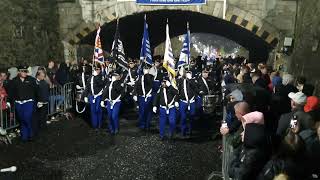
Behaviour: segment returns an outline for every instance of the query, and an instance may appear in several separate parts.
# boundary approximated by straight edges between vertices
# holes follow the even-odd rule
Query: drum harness
[[[108,98],[105,100],[109,101],[110,105],[110,109],[112,110],[115,104],[116,103],[121,101],[120,98],[121,98],[121,94],[114,100],[112,100],[112,95],[111,97],[112,92],[112,88],[113,84],[114,81],[112,81],[109,86],[108,91],[109,89],[109,100]]]
[[[187,103],[188,105],[188,111],[190,111],[190,104],[194,102],[194,97],[193,97],[189,100],[188,94],[187,91],[187,81],[185,78],[183,84],[184,82],[184,93],[186,100],[187,101],[182,100],[180,101]]]
[[[150,91],[146,94],[144,83],[144,76],[142,76],[141,82],[143,94],[144,99],[145,97],[145,102],[147,102],[147,100],[150,96],[151,98],[152,89],[151,87]]]
[[[203,81],[207,89],[208,93],[208,95],[210,95],[210,91],[207,83],[205,79],[202,77],[202,81]]]
[[[81,77],[81,78],[83,86],[84,87],[82,87],[76,92],[83,92],[83,91],[86,87],[85,79],[85,75],[83,71]],[[78,106],[78,102],[76,100],[76,110],[78,113],[82,113],[86,110],[86,106],[85,105],[81,111],[80,111]]]
[[[166,114],[168,115],[169,114],[169,110],[173,107],[175,106],[173,104],[176,96],[174,96],[172,100],[168,105],[168,100],[166,90],[166,88],[163,88],[164,99],[165,101],[166,106],[162,106],[160,105],[161,108],[165,108],[166,110]]]

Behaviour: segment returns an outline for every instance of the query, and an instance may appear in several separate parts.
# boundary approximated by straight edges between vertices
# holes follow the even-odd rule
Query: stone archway
[[[117,17],[121,18],[138,13],[155,11],[160,10],[179,10],[195,12],[211,16],[217,17],[222,19],[223,4],[221,1],[213,0],[208,0],[206,5],[196,6],[141,6],[136,4],[135,1],[125,1],[121,2],[113,1],[109,1],[109,3],[102,4],[100,8],[96,10],[94,21],[91,19],[84,19],[85,21],[80,24],[65,36],[63,41],[65,46],[65,54],[72,51],[76,51],[75,46],[79,43],[82,38],[95,31],[96,27],[95,22],[100,22],[101,24],[108,23],[114,21]],[[248,11],[243,10],[231,4],[227,4],[226,17],[225,21],[228,21],[256,35],[257,37],[262,39],[273,47],[277,45],[280,35],[280,31],[275,27],[266,21],[262,18]],[[65,55],[67,60],[69,56]]]

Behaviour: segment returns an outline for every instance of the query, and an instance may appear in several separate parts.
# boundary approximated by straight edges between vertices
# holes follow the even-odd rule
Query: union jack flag
[[[94,55],[94,61],[102,64],[104,63],[103,49],[102,48],[100,37],[100,33],[101,29],[99,25],[99,28],[98,28],[95,40]]]

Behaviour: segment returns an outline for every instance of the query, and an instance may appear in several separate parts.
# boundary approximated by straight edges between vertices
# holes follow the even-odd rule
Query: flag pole
[[[96,46],[97,38],[95,38],[94,50],[92,58],[92,74],[94,70],[95,60],[95,50]],[[97,30],[98,33],[100,27],[100,23],[98,23],[96,28]]]
[[[188,71],[190,71],[190,59],[191,61],[190,56],[191,52],[190,47],[190,39],[189,26],[189,22],[187,22],[187,29],[188,43],[188,48],[189,52],[188,59]]]
[[[117,45],[118,43],[118,41],[120,37],[119,36],[119,18],[117,15],[117,24],[116,28],[117,38]],[[118,64],[119,55],[119,52],[118,45],[116,47],[117,48],[116,51],[116,60]]]
[[[144,26],[146,25],[146,14],[144,15],[144,20],[145,22],[144,22]],[[143,62],[146,63],[146,59],[147,59],[146,55],[144,54],[145,57],[144,58]],[[145,27],[144,27],[144,30],[145,30]],[[144,34],[143,34],[143,37],[144,37]],[[144,33],[144,32],[143,32]]]

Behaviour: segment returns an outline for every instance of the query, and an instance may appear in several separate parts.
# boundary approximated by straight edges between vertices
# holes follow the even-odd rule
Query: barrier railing
[[[49,90],[49,95],[48,112],[48,116],[52,116],[56,114],[65,112],[73,107],[74,97],[75,99],[73,87],[73,82],[69,82],[71,83],[68,83],[63,86],[55,86]]]
[[[233,151],[233,147],[231,144],[232,135],[228,134],[223,136],[222,137],[222,173],[223,179],[232,179],[230,178],[229,177],[229,166],[231,159]],[[225,102],[223,102],[223,121],[226,122],[227,111]],[[225,101],[226,94],[225,93],[226,89],[224,88],[222,89],[223,93],[222,98],[223,96],[223,101]]]
[[[19,124],[15,117],[15,114],[14,105],[7,103],[7,99],[5,98],[0,98],[0,127],[5,130],[8,130],[13,129],[19,126]]]
[[[63,96],[65,101],[64,102],[64,112],[66,112],[70,109],[73,108],[73,104],[75,99],[74,84],[75,83],[71,82],[66,84],[63,86]]]
[[[48,116],[52,116],[63,111],[64,109],[65,98],[64,97],[64,87],[62,86],[55,86],[51,88],[50,87],[49,94],[48,113]]]

